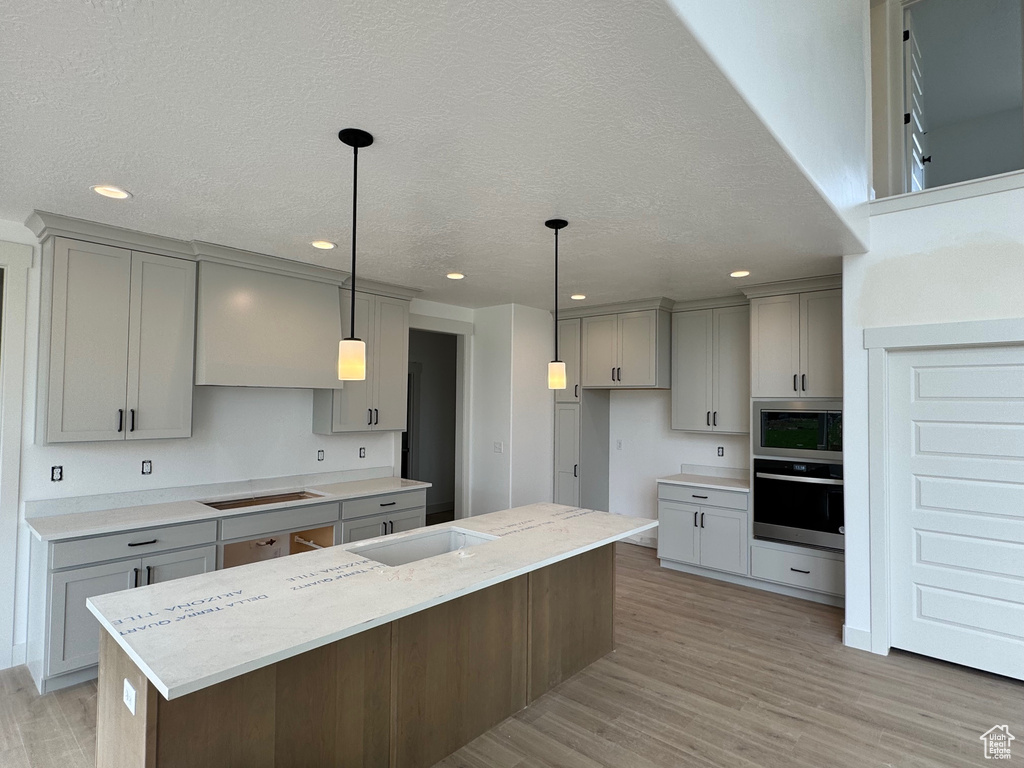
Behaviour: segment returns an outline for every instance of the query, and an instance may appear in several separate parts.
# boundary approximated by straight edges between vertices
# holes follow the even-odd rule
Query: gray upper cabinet
[[[672,428],[676,430],[743,433],[749,431],[749,309],[746,305],[675,313],[673,317],[672,392]]]
[[[565,363],[566,371],[566,388],[562,390],[555,390],[555,403],[580,403],[580,366],[581,322],[579,318],[569,320],[560,320],[558,325],[559,343],[559,357]]]
[[[367,346],[366,377],[364,381],[345,381],[342,389],[314,390],[313,432],[323,434],[356,431],[400,431],[406,429],[407,415],[409,302],[405,300],[356,292],[356,336],[364,340]],[[342,290],[343,326],[347,337],[350,306],[350,292]]]
[[[573,403],[561,403],[555,405],[555,447],[554,502],[577,507],[580,503],[580,485],[579,474],[580,452],[580,417],[581,405]]]
[[[670,348],[671,320],[668,312],[654,309],[582,318],[581,333],[581,386],[596,388],[668,388],[670,381]]]
[[[195,262],[55,237],[53,251],[46,433],[47,443],[191,436],[191,426],[195,299]]]
[[[751,394],[755,397],[842,397],[842,310],[841,288],[751,299]]]

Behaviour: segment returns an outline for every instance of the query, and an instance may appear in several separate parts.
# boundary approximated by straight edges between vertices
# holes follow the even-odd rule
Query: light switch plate
[[[61,465],[51,466],[51,481],[56,482],[62,481],[63,477],[63,466]]]
[[[129,710],[133,716],[136,714],[136,690],[126,678],[124,679],[123,700],[125,705]]]
[[[717,449],[717,454],[720,458],[724,456],[724,447],[720,445]]]
[[[152,460],[142,460],[142,475],[148,475],[152,474]]]
[[[317,453],[317,461],[324,461],[325,457],[325,453],[324,450],[320,449]]]
[[[366,458],[366,448],[364,447],[360,447],[359,450],[359,458]]]

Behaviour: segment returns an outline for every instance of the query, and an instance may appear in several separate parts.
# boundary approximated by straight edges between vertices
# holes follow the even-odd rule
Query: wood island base
[[[245,768],[344,766],[419,768],[433,765],[612,650],[615,588],[614,545],[607,545],[178,698],[166,700],[107,632],[102,633],[98,688],[97,765],[107,768]],[[138,691],[134,716],[123,702],[125,679]]]

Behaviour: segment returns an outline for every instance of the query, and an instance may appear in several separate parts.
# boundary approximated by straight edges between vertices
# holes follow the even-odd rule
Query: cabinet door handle
[[[802,374],[801,377],[801,386],[803,391],[806,391],[807,387],[806,386],[806,378],[807,378],[806,374]]]
[[[700,528],[704,529],[704,521],[705,513],[702,512],[700,516]]]
[[[612,367],[611,370],[611,379],[614,383],[615,379],[615,367]]]
[[[622,381],[621,376],[621,367],[619,367],[615,370],[617,370],[617,381],[621,382]]]
[[[574,464],[574,478],[578,478],[578,464]]]
[[[374,411],[374,425],[378,425],[379,423],[379,410],[375,408]]]
[[[393,534],[394,532],[394,524],[393,519],[392,521],[388,521],[389,529],[389,533]]]
[[[133,568],[133,588],[137,588],[139,585],[139,580],[140,568]]]
[[[708,499],[708,496],[704,495],[699,495],[691,494],[691,497],[697,499]]]
[[[153,567],[151,566],[146,566],[146,584],[149,585],[153,584],[154,582],[152,575]]]
[[[372,409],[368,409],[368,418],[367,425],[372,425],[373,413]]]
[[[381,534],[383,535],[387,535],[387,523],[386,521],[382,521],[381,526]]]
[[[808,570],[803,570],[791,567],[790,569],[791,571],[805,574],[809,574],[811,572]]]
[[[579,398],[579,385],[577,384],[575,385],[574,386],[574,396],[575,398]]]
[[[380,507],[387,507],[396,505],[397,502],[393,501],[389,502],[379,504]]]
[[[119,433],[123,431],[124,409],[118,409],[118,423],[117,432]]]
[[[714,412],[713,413],[712,426],[717,426],[717,411],[716,411]]]
[[[698,527],[698,516],[699,512],[695,510],[694,515],[694,527]]]
[[[707,426],[711,426],[711,412],[707,410],[706,415],[706,424]]]
[[[133,547],[149,545],[157,543],[158,539],[153,539],[148,541],[136,542],[129,542],[128,545],[129,547]]]
[[[793,378],[793,387],[794,391],[798,391],[798,375],[794,373]]]
[[[135,409],[130,409],[130,427],[129,431],[134,432],[136,428],[136,415]]]

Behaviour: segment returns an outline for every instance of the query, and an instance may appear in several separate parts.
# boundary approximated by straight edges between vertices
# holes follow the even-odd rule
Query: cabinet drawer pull
[[[148,541],[138,542],[129,542],[128,545],[130,547],[144,546],[153,544],[157,543],[158,539],[153,539]]]
[[[130,409],[130,427],[129,431],[134,432],[136,428],[136,418],[135,413],[136,415],[135,409]]]
[[[118,423],[117,432],[119,433],[123,431],[124,409],[118,409]]]
[[[146,585],[150,585],[154,583],[153,576],[152,577],[153,566],[146,566]]]
[[[708,499],[709,497],[705,495],[699,495],[691,494],[691,497],[697,499]]]
[[[140,568],[133,568],[133,589],[138,587]]]
[[[698,527],[698,516],[699,512],[695,511],[694,514],[694,527]]]
[[[396,505],[397,502],[393,501],[389,502],[379,504],[380,507],[385,507],[392,506]]]
[[[791,567],[790,568],[791,571],[800,573],[805,574],[809,574],[811,570],[803,570]]]
[[[702,512],[700,516],[700,528],[704,529],[704,521],[705,513]]]

